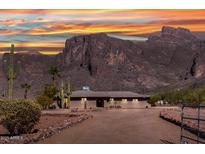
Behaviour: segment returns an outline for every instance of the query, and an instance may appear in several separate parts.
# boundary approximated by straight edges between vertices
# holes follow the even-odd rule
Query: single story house
[[[79,90],[77,91],[73,91],[70,98],[71,102],[70,107],[73,108],[94,108],[98,107],[123,108],[143,108],[151,106],[147,103],[147,101],[150,97],[151,96],[147,95],[136,93],[129,91],[99,91],[83,90]]]

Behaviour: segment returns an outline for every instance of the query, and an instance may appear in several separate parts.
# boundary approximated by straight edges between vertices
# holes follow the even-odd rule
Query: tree
[[[55,85],[55,81],[56,77],[60,77],[60,73],[59,69],[55,66],[51,66],[48,71],[48,72],[52,77],[53,85]]]
[[[24,99],[27,99],[27,95],[28,91],[31,87],[32,86],[27,83],[23,83],[22,85],[21,83],[21,88],[24,89]]]

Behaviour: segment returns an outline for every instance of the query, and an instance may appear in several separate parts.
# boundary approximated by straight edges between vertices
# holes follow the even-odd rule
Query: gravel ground
[[[62,124],[65,120],[71,119],[74,117],[69,117],[69,115],[56,115],[58,116],[52,115],[54,116],[50,115],[42,115],[39,122],[35,128],[36,129],[45,129],[51,126],[52,127],[56,127]],[[6,134],[8,133],[6,129],[1,125],[0,126],[0,134]]]
[[[101,144],[108,143],[142,143],[146,144],[153,143],[163,143],[167,142],[178,143],[180,142],[180,127],[177,126],[160,118],[159,119],[159,114],[162,108],[152,108],[148,109],[128,109],[110,110],[99,112],[95,112],[91,114],[95,117],[88,120],[83,123],[76,125],[77,126],[65,130],[59,134],[57,134],[38,143],[87,143],[103,143]],[[188,132],[184,132],[188,135],[193,137],[194,135]]]
[[[75,113],[69,114],[59,111],[54,112],[50,113],[52,111],[50,111],[46,113],[43,113],[38,124],[35,126],[34,130],[37,130],[37,132],[28,134],[23,134],[19,136],[12,136],[10,137],[5,134],[8,134],[7,130],[1,125],[0,126],[0,144],[3,143],[15,144],[30,143],[35,143],[40,140],[42,140],[53,135],[62,131],[64,130],[62,129],[68,128],[80,123],[89,118],[92,116],[85,113]]]

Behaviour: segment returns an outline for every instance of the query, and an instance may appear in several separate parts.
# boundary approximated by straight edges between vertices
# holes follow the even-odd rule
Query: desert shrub
[[[174,105],[177,104],[183,100],[185,95],[185,92],[181,90],[169,90],[171,91],[167,91],[156,94],[151,96],[149,102],[152,105],[156,103],[156,102],[161,100],[169,103],[170,104]]]
[[[53,103],[53,99],[52,99],[45,95],[40,95],[42,96],[38,96],[37,99],[37,103],[41,105],[43,109],[47,109],[49,106],[50,105]]]
[[[32,102],[25,100],[18,100],[14,101],[5,101],[1,102],[0,107],[0,112],[1,124],[9,131],[11,135],[17,135],[26,133],[30,133],[33,128],[38,122],[40,118],[41,114],[41,109],[39,105],[33,102]]]
[[[172,90],[170,91],[165,92],[161,95],[163,95],[162,100],[163,100],[169,103],[170,104],[174,104],[172,105],[177,104],[183,100],[183,94],[184,92],[180,90]]]
[[[50,84],[46,84],[43,91],[43,95],[53,99],[55,95],[56,95],[58,91],[56,87],[55,86]]]
[[[199,102],[201,103],[205,103],[205,87],[201,87],[203,88],[200,88],[197,90]]]
[[[39,104],[41,105],[43,109],[47,109],[53,102],[54,97],[57,93],[58,91],[56,87],[54,85],[50,84],[46,84],[43,89],[43,90],[39,96],[38,96],[36,100],[38,104]]]
[[[182,99],[184,103],[193,104],[199,103],[200,102],[199,91],[197,90],[186,90],[184,93],[183,98]]]
[[[149,104],[151,104],[151,106],[155,106],[155,103],[158,101],[162,99],[160,95],[158,94],[154,95],[152,95],[148,101]]]
[[[196,89],[190,88],[182,90],[173,90],[164,92],[151,96],[149,101],[151,105],[152,104],[158,101],[158,100],[162,100],[174,105],[180,103],[192,104],[205,103],[205,87],[201,87],[203,88],[198,88]]]

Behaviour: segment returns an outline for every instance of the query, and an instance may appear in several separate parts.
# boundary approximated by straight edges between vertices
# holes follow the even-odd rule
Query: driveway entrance
[[[108,110],[97,112],[92,113],[94,117],[85,121],[84,122],[70,128],[66,129],[62,132],[44,140],[39,143],[79,143],[83,144],[88,143],[114,143],[118,144],[123,143],[170,143],[168,142],[176,143],[180,143],[180,127],[179,127],[160,118],[159,117],[159,113],[161,109],[152,108],[148,109],[128,109]],[[191,133],[187,132],[187,133],[192,135]]]

